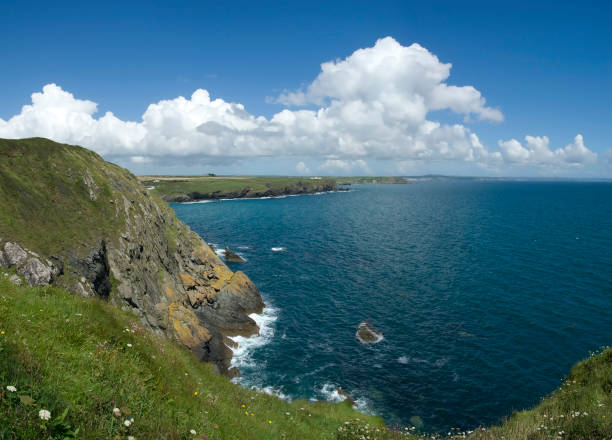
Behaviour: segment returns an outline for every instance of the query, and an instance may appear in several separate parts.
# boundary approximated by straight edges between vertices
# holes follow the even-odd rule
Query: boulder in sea
[[[383,340],[383,336],[381,332],[376,330],[367,320],[359,324],[356,336],[359,340],[361,342],[365,344],[374,344],[379,342]]]
[[[243,262],[245,261],[242,257],[235,253],[227,246],[226,246],[224,250],[224,252],[225,260],[229,262]]]

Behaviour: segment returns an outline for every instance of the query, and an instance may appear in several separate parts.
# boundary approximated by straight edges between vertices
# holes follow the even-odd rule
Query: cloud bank
[[[277,157],[318,158],[322,172],[357,170],[368,173],[368,160],[419,161],[455,161],[472,163],[485,167],[532,165],[546,167],[576,167],[595,162],[598,156],[585,146],[581,134],[566,148],[551,150],[548,138],[527,136],[524,144],[514,139],[499,142],[499,151],[489,151],[465,124],[474,119],[498,123],[504,120],[501,110],[486,105],[486,100],[475,87],[447,84],[452,65],[440,62],[436,56],[418,44],[403,46],[390,36],[377,41],[373,47],[359,49],[345,59],[323,63],[319,74],[306,88],[282,93],[275,101],[288,107],[268,118],[252,115],[240,104],[212,98],[207,90],[198,89],[189,98],[179,97],[150,104],[139,121],[123,121],[110,112],[96,118],[97,103],[77,98],[56,84],[44,85],[42,92],[32,93],[32,103],[23,107],[20,113],[5,121],[0,118],[0,137],[13,138],[40,136],[63,142],[83,145],[107,157],[138,164],[155,163],[192,162],[193,158],[210,163],[223,163],[252,158]],[[428,118],[430,112],[446,110],[463,118],[464,123],[446,124]],[[300,159],[296,170],[299,174],[310,174],[310,168]]]

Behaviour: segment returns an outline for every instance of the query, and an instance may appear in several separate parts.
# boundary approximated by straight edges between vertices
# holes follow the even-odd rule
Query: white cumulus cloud
[[[298,174],[303,175],[308,175],[310,174],[310,170],[306,164],[302,161],[301,161],[297,163],[296,167],[295,167]]]
[[[328,159],[320,165],[320,169],[327,172],[338,172],[341,174],[347,174],[353,172],[371,174],[371,171],[366,161],[362,159],[352,160]]]
[[[403,46],[391,37],[378,40],[372,47],[357,50],[344,59],[322,63],[320,72],[309,85],[301,90],[283,93],[276,101],[288,106],[268,118],[249,113],[242,104],[212,98],[207,90],[198,89],[189,97],[180,96],[150,104],[138,121],[123,121],[110,112],[97,116],[97,103],[76,97],[56,84],[45,85],[41,92],[32,93],[32,103],[23,107],[20,113],[6,120],[0,119],[0,137],[11,138],[41,136],[90,148],[110,159],[134,164],[217,163],[229,163],[250,158],[313,158],[325,172],[369,172],[368,162],[390,160],[400,163],[454,161],[486,166],[497,166],[502,163],[574,166],[593,162],[597,156],[585,146],[581,135],[565,148],[550,150],[547,137],[527,137],[524,145],[514,139],[499,142],[500,151],[489,151],[465,122],[476,119],[498,122],[504,120],[501,111],[488,105],[480,92],[471,85],[459,86],[448,83],[452,64],[442,62],[433,54],[418,44]],[[446,123],[432,120],[430,113],[439,110],[447,110],[463,118],[464,122]],[[309,174],[309,168],[301,161],[296,168],[297,173]]]
[[[562,148],[551,150],[549,145],[550,141],[547,136],[526,136],[524,145],[516,139],[511,139],[507,141],[500,140],[498,144],[502,153],[503,158],[508,162],[513,163],[533,165],[574,167],[597,162],[597,154],[593,152],[585,146],[583,136],[579,134],[574,138],[574,142]]]

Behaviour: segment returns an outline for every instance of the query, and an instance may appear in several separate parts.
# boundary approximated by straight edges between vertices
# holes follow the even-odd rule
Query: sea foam
[[[278,317],[278,310],[271,306],[266,306],[261,314],[251,314],[249,315],[256,323],[260,329],[259,334],[248,337],[240,336],[229,338],[237,344],[237,347],[232,348],[233,354],[231,365],[241,369],[253,368],[256,366],[252,356],[254,350],[270,342],[275,333],[275,328],[274,324]]]

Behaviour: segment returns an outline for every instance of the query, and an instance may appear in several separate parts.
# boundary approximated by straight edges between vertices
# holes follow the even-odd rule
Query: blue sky
[[[0,134],[48,135],[62,141],[82,144],[137,172],[197,173],[201,172],[297,174],[298,170],[312,174],[419,174],[436,171],[454,174],[610,176],[609,152],[612,148],[612,32],[609,22],[612,9],[607,3],[519,2],[383,2],[231,2],[124,2],[112,7],[103,2],[23,2],[0,5],[0,54],[4,62],[0,74]],[[354,147],[337,149],[326,147],[337,140],[329,134],[300,151],[299,141],[286,132],[273,149],[260,137],[243,139],[245,129],[219,115],[202,117],[233,129],[235,134],[191,140],[198,145],[178,149],[181,134],[163,135],[169,146],[164,152],[163,140],[150,138],[151,127],[139,142],[88,133],[93,124],[53,131],[39,114],[33,120],[12,120],[46,84],[55,84],[75,99],[97,102],[95,120],[110,110],[118,120],[139,122],[150,104],[183,96],[188,99],[198,88],[227,103],[240,103],[252,118],[263,116],[268,121],[284,109],[292,111],[326,109],[334,99],[348,104],[362,95],[359,88],[374,86],[370,77],[349,93],[326,90],[326,95],[316,93],[298,104],[278,99],[288,92],[305,91],[321,72],[321,62],[348,59],[356,50],[375,47],[377,40],[389,36],[403,49],[416,42],[442,64],[452,63],[449,77],[441,82],[454,86],[473,86],[486,100],[486,107],[501,111],[503,120],[445,107],[427,109],[426,120],[446,125],[458,124],[476,135],[488,155],[475,161],[457,136],[443,141],[461,153],[443,152],[430,137],[419,140],[424,146],[402,149],[417,133],[406,129],[388,141],[395,153],[385,154],[384,146],[370,147],[373,140],[351,134],[351,126],[343,127],[338,137],[351,137]],[[554,151],[575,143],[579,133],[588,152],[579,157]],[[546,154],[537,156],[537,142],[524,140],[528,136],[549,138]],[[259,147],[236,147],[236,136]],[[395,77],[400,87],[409,65]],[[207,140],[216,144],[219,151],[208,151]],[[521,145],[499,145],[514,139]],[[304,138],[318,137],[320,133],[302,134]]]

